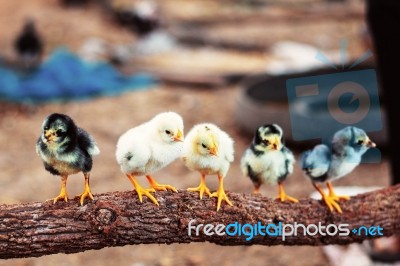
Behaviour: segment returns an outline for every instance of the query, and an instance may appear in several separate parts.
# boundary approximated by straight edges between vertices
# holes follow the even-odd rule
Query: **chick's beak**
[[[376,144],[369,139],[368,140],[366,143],[366,146],[372,148],[376,147]]]
[[[280,150],[281,148],[281,143],[279,139],[280,138],[274,138],[272,142],[271,143],[272,149],[275,150]]]
[[[48,130],[44,131],[44,136],[47,141],[53,141],[55,140],[55,136],[51,130]]]
[[[178,131],[175,137],[174,138],[175,141],[179,141],[182,142],[184,137],[183,134],[183,132],[179,130]]]
[[[51,132],[48,130],[46,131],[44,131],[44,135],[47,140],[51,135]]]
[[[210,149],[209,152],[211,155],[218,156],[218,152],[217,147],[214,147]]]

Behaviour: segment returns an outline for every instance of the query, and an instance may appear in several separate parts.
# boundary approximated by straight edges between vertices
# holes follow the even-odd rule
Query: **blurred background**
[[[35,151],[35,143],[40,133],[43,120],[51,112],[67,113],[82,127],[92,134],[98,143],[102,153],[95,158],[91,181],[93,194],[134,189],[121,172],[114,158],[116,140],[123,132],[163,111],[172,110],[183,115],[186,133],[195,123],[214,122],[235,139],[235,160],[228,173],[225,183],[225,190],[251,194],[253,187],[249,179],[242,176],[239,165],[241,155],[251,141],[254,129],[262,123],[276,123],[282,125],[287,143],[297,156],[304,150],[312,147],[311,143],[291,140],[290,121],[282,83],[271,87],[269,82],[282,75],[326,67],[314,57],[317,51],[322,51],[335,63],[340,62],[340,39],[347,39],[347,62],[353,61],[368,49],[373,50],[365,21],[365,2],[361,0],[188,0],[146,1],[132,0],[23,0],[19,1],[0,1],[0,186],[0,203],[7,204],[41,201],[55,197],[59,191],[60,180],[45,171]],[[167,245],[145,245],[118,247],[67,255],[60,254],[41,257],[0,261],[0,265],[80,265],[86,263],[97,265],[259,265],[342,265],[346,259],[369,262],[363,245],[348,247],[324,247],[254,246],[222,247],[207,243]],[[335,186],[353,186],[372,187],[387,186],[390,181],[387,157],[384,152],[379,164],[362,164],[346,177],[335,182]],[[154,175],[159,182],[172,184],[181,190],[198,184],[198,173],[190,172],[179,160]],[[298,198],[309,197],[314,190],[310,182],[303,177],[297,161],[294,174],[287,179],[285,187],[288,194]],[[83,176],[78,174],[68,179],[68,192],[70,196],[77,195],[83,190]],[[384,149],[386,144],[384,130],[370,137]],[[277,186],[261,187],[261,194],[270,197],[276,197]],[[206,181],[211,189],[217,189],[217,177],[209,176]],[[374,67],[373,56],[363,66]],[[258,88],[254,94],[247,93],[253,86]],[[139,178],[141,183],[146,184],[145,179]]]

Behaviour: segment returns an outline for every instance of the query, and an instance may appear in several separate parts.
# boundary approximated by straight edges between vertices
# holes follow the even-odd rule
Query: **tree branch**
[[[95,200],[80,206],[78,200],[71,200],[67,203],[58,201],[54,206],[51,202],[10,205],[0,205],[0,258],[4,259],[41,256],[58,253],[75,253],[93,249],[100,249],[105,247],[155,243],[164,244],[198,242],[210,242],[220,245],[312,245],[345,244],[362,241],[372,237],[351,233],[345,236],[324,236],[320,234],[305,237],[300,229],[298,236],[289,236],[283,241],[282,237],[264,236],[259,235],[246,242],[246,236],[220,236],[216,235],[206,236],[201,229],[197,237],[195,229],[191,230],[191,236],[188,235],[188,225],[193,218],[191,225],[206,224],[222,224],[227,225],[231,223],[250,224],[288,224],[300,223],[306,225],[322,223],[322,225],[338,224],[349,224],[349,230],[363,226],[381,226],[385,236],[400,235],[400,184],[380,190],[355,196],[348,201],[340,203],[344,214],[330,213],[321,201],[310,199],[303,199],[297,204],[276,201],[259,195],[240,194],[231,192],[227,193],[234,205],[230,207],[223,202],[221,210],[216,212],[216,198],[199,200],[197,193],[191,193],[184,191],[174,192],[157,192],[156,197],[160,204],[159,208],[144,197],[143,203],[138,202],[136,193],[132,191],[107,193],[95,195]]]

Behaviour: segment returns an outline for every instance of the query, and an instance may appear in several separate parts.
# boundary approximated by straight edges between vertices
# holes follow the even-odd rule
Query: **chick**
[[[279,184],[279,193],[278,198],[282,201],[288,200],[294,202],[298,202],[298,200],[286,194],[283,188],[283,183],[288,175],[292,174],[295,161],[293,154],[283,143],[283,132],[280,126],[276,124],[268,124],[258,128],[251,144],[245,151],[241,159],[241,169],[243,174],[251,179],[254,185],[254,193],[259,193],[260,186],[265,183],[275,184]]]
[[[42,132],[36,143],[36,151],[43,161],[45,169],[52,174],[61,176],[62,184],[60,194],[52,200],[55,203],[59,200],[68,201],[66,186],[68,176],[82,171],[85,179],[84,192],[79,196],[81,205],[83,205],[85,199],[88,197],[93,200],[93,196],[90,190],[89,183],[90,172],[93,164],[92,156],[99,154],[100,151],[92,137],[84,130],[78,127],[70,117],[64,114],[54,113],[46,118],[42,126]]]
[[[35,23],[32,19],[27,19],[21,32],[16,38],[14,42],[14,48],[18,56],[19,63],[21,63],[23,68],[29,69],[35,67],[41,63],[43,52],[43,42],[42,38],[38,32],[36,28]]]
[[[151,174],[168,165],[180,156],[183,146],[183,141],[184,137],[183,132],[184,128],[182,116],[174,112],[164,112],[154,116],[151,120],[129,130],[119,137],[116,149],[116,159],[121,168],[122,172],[127,176],[135,188],[141,203],[142,201],[142,195],[145,195],[157,205],[159,205],[158,201],[149,193],[157,190],[170,190],[177,192],[176,188],[170,185],[162,185],[157,183],[151,176]],[[152,189],[144,189],[136,180],[136,175],[145,175]]]
[[[323,200],[332,213],[334,207],[339,213],[343,213],[338,203],[340,199],[348,200],[349,196],[339,196],[334,193],[331,182],[344,176],[351,172],[360,164],[362,155],[370,148],[376,146],[368,137],[364,130],[353,126],[349,126],[340,130],[334,134],[331,144],[331,148],[323,144],[319,144],[312,149],[305,152],[301,155],[301,165],[304,175],[311,180],[313,185],[321,195]],[[329,191],[328,196],[316,183],[326,183]]]
[[[234,143],[230,136],[215,125],[210,123],[197,124],[190,130],[185,139],[183,151],[181,159],[189,169],[200,172],[201,176],[200,186],[193,188],[189,188],[188,191],[198,191],[200,195],[201,200],[205,191],[209,197],[218,197],[217,206],[217,212],[220,208],[222,200],[225,200],[231,207],[233,205],[225,193],[223,185],[223,180],[229,170],[230,164],[234,159]],[[219,186],[217,191],[211,194],[205,182],[205,175],[217,174],[219,181]]]

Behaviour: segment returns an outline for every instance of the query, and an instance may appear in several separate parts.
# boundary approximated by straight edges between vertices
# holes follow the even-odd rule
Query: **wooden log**
[[[346,244],[362,241],[366,239],[381,237],[375,229],[375,236],[366,236],[364,230],[361,234],[350,232],[353,228],[367,227],[382,228],[382,236],[400,235],[400,184],[394,186],[352,197],[351,200],[340,203],[344,213],[330,212],[321,201],[307,198],[301,200],[297,204],[279,201],[258,195],[242,194],[231,192],[226,193],[234,205],[233,207],[223,203],[220,211],[216,212],[216,198],[199,199],[198,194],[184,191],[174,192],[156,192],[155,195],[161,206],[155,205],[145,197],[140,204],[135,191],[116,192],[94,195],[95,199],[80,206],[77,199],[71,199],[68,203],[62,202],[40,202],[11,205],[0,205],[0,258],[5,259],[13,258],[34,257],[59,253],[75,253],[93,249],[101,249],[105,247],[155,243],[164,244],[198,242],[210,242],[220,245],[311,245]],[[212,234],[208,236],[204,233],[205,227],[199,227],[197,236],[195,226],[202,224],[213,224],[209,228],[221,224],[226,226],[232,223],[241,224],[275,224],[272,226],[303,224],[307,226],[322,223],[321,226],[348,224],[349,234],[344,236],[315,234],[305,236],[300,228],[297,235],[288,236],[283,240],[282,236],[268,236],[256,235],[250,240],[247,235],[233,236]],[[334,233],[334,227],[330,226],[330,232]],[[315,230],[310,226],[310,233]],[[250,231],[243,231],[246,235]],[[234,231],[232,226],[230,232]]]

